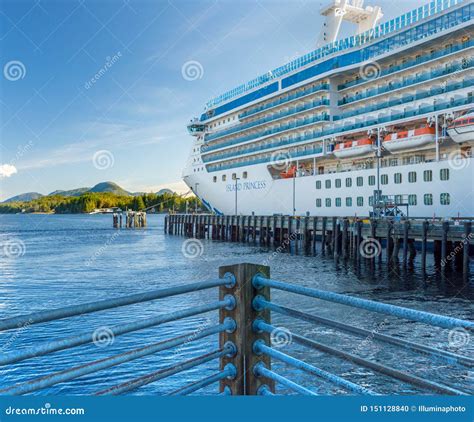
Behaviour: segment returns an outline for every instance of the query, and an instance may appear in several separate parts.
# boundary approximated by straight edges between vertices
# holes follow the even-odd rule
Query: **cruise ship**
[[[228,215],[258,215],[383,216],[461,218],[474,216],[474,167],[472,149],[474,141],[473,66],[474,5],[472,0],[436,0],[418,7],[388,21],[384,21],[381,7],[364,5],[363,0],[334,0],[320,11],[325,22],[315,50],[258,77],[209,101],[200,115],[189,122],[188,131],[194,137],[191,153],[183,173],[183,180],[213,213]],[[342,25],[353,28],[354,35],[343,39],[340,35]]]

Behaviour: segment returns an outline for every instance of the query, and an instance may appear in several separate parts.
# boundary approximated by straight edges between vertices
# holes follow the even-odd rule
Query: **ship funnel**
[[[342,21],[347,21],[357,25],[356,35],[374,28],[383,16],[380,6],[368,6],[364,8],[364,0],[333,0],[332,3],[322,9],[319,13],[326,18],[319,38],[317,44],[317,48],[333,42],[337,40],[341,27]]]

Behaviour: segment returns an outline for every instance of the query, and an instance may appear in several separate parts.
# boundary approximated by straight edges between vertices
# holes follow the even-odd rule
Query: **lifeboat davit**
[[[371,153],[374,151],[373,146],[373,140],[368,138],[366,139],[361,139],[353,141],[348,141],[340,143],[336,145],[333,152],[336,157],[341,158],[345,158],[366,155]]]
[[[292,178],[295,176],[297,170],[296,166],[291,166],[291,167],[287,169],[287,170],[280,173],[281,178],[285,179]]]
[[[432,127],[426,127],[422,128],[401,132],[393,133],[385,137],[383,144],[383,147],[390,152],[396,152],[414,149],[425,149],[435,146],[436,128]]]
[[[469,112],[462,116],[454,120],[453,124],[448,127],[448,135],[452,138],[455,143],[461,143],[470,141],[474,141],[474,110],[470,110]]]

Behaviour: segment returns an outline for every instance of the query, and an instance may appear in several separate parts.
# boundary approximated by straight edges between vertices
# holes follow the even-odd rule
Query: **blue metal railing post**
[[[263,362],[266,368],[271,369],[271,357],[264,355],[258,356],[253,350],[253,343],[259,339],[265,340],[269,345],[270,337],[269,333],[262,332],[258,333],[253,330],[252,324],[255,319],[259,318],[270,322],[270,311],[265,309],[257,310],[253,307],[253,300],[257,294],[263,295],[270,301],[270,288],[265,288],[257,291],[252,282],[255,275],[259,274],[269,278],[270,268],[265,266],[244,263],[235,265],[219,267],[219,277],[231,280],[228,284],[220,287],[219,296],[223,300],[230,295],[234,296],[236,307],[221,308],[219,317],[221,322],[230,317],[236,322],[236,331],[220,333],[220,349],[230,341],[236,346],[236,353],[232,356],[223,356],[220,360],[220,369],[223,370],[229,363],[234,365],[236,369],[236,375],[233,379],[228,377],[220,379],[220,392],[230,391],[232,395],[257,395],[257,390],[265,383],[272,393],[274,389],[274,381],[262,375],[258,376],[253,369],[257,363]]]

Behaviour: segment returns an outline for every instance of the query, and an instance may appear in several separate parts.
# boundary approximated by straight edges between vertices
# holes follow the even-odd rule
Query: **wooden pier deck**
[[[180,235],[201,239],[206,238],[215,240],[258,244],[263,246],[288,247],[292,245],[296,253],[331,255],[335,258],[373,259],[385,257],[387,262],[402,260],[406,262],[416,256],[418,248],[421,257],[421,267],[426,268],[427,254],[432,251],[436,263],[443,268],[453,267],[467,277],[470,263],[469,251],[473,241],[472,220],[452,220],[448,221],[421,219],[400,220],[305,216],[257,216],[253,215],[221,216],[206,214],[171,214],[165,217],[165,233],[175,235]]]

